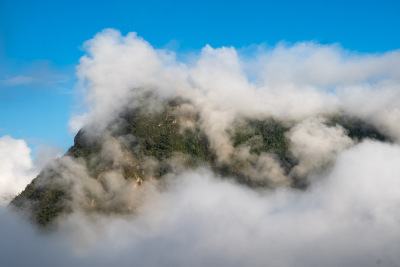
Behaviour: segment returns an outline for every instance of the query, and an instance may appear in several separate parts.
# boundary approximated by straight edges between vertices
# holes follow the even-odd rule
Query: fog
[[[399,262],[400,214],[399,174],[400,146],[367,141],[339,154],[332,169],[305,191],[300,191],[283,187],[272,191],[256,191],[237,184],[228,179],[216,178],[210,171],[202,169],[171,178],[167,184],[167,190],[154,192],[144,197],[143,203],[135,214],[123,216],[105,216],[76,213],[61,222],[56,232],[40,233],[27,222],[2,208],[1,227],[1,260],[5,266],[45,265],[82,266],[116,264],[120,266],[140,265],[153,266],[199,266],[242,265],[263,266],[312,266],[316,265],[333,266],[397,266]]]

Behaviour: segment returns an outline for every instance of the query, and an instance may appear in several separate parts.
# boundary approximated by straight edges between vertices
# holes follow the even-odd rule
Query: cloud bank
[[[139,265],[144,266],[219,266],[223,265],[238,266],[321,266],[397,266],[400,261],[399,250],[400,231],[398,225],[400,221],[400,168],[398,164],[400,157],[400,146],[367,141],[339,154],[332,169],[328,172],[305,192],[286,188],[269,191],[258,192],[226,180],[221,180],[206,170],[199,170],[178,176],[168,182],[168,190],[154,193],[144,197],[144,203],[134,216],[117,217],[89,216],[76,213],[62,223],[56,233],[42,236],[15,215],[2,210],[2,224],[1,261],[7,265],[43,264],[48,267],[57,262],[63,266],[107,266],[112,263],[121,266]],[[17,255],[30,255],[23,258]]]

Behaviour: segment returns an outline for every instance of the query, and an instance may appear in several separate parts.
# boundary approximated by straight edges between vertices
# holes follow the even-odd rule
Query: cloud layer
[[[333,167],[306,191],[283,188],[272,191],[257,192],[227,180],[220,180],[206,170],[187,173],[169,180],[167,190],[154,192],[144,197],[143,204],[133,216],[122,217],[112,216],[108,217],[74,214],[61,224],[57,232],[42,236],[15,215],[2,210],[2,225],[1,260],[8,265],[42,264],[49,266],[58,261],[63,266],[107,266],[112,263],[121,266],[139,265],[144,266],[244,266],[321,266],[397,266],[400,261],[399,252],[400,231],[398,227],[400,220],[400,168],[398,164],[400,157],[400,146],[366,141],[338,155]]]

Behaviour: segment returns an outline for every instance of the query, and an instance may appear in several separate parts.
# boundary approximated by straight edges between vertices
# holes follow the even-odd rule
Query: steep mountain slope
[[[338,149],[343,149],[366,138],[376,139],[385,142],[391,140],[373,126],[359,119],[340,114],[321,116],[300,122],[294,121],[285,121],[268,116],[238,117],[226,132],[230,145],[227,149],[229,157],[221,159],[203,128],[200,114],[190,102],[180,98],[164,102],[157,109],[150,109],[145,103],[138,107],[126,108],[104,129],[99,130],[90,125],[80,131],[75,137],[74,144],[64,157],[50,164],[27,186],[25,190],[13,199],[10,206],[25,213],[38,225],[48,226],[60,216],[78,210],[82,212],[117,213],[121,214],[134,212],[136,207],[141,204],[141,197],[147,184],[151,185],[162,186],[162,181],[190,169],[201,168],[209,168],[219,176],[234,179],[238,182],[254,188],[261,187],[289,186],[302,189],[307,187],[309,177],[315,172],[321,171],[328,167]],[[304,147],[301,142],[303,137],[308,138],[324,138],[328,140],[337,140],[338,144],[332,143],[332,147],[317,153],[313,147]]]

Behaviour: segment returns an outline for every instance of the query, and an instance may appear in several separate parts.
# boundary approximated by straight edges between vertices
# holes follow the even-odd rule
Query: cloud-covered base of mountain
[[[207,170],[203,169],[183,174],[168,181],[166,190],[160,191],[155,189],[145,196],[144,203],[132,216],[106,216],[73,214],[61,222],[57,231],[50,233],[40,233],[19,216],[1,207],[0,251],[2,266],[40,265],[45,266],[107,266],[111,264],[121,266],[139,265],[144,266],[303,266],[399,266],[400,232],[398,225],[400,221],[400,146],[371,141],[365,141],[340,153],[331,169],[313,181],[310,187],[305,191],[282,188],[272,190],[258,191],[236,184],[231,180],[217,178]]]

